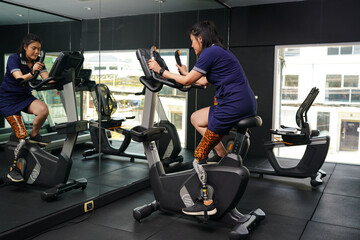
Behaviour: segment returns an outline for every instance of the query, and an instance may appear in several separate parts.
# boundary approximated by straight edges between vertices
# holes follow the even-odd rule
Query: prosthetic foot
[[[10,169],[9,173],[6,175],[7,179],[11,181],[12,182],[23,182],[24,180],[21,170],[21,164],[19,168],[18,163],[19,156],[21,155],[26,139],[20,139],[18,144],[14,151],[14,162]]]
[[[203,221],[206,222],[208,221],[208,216],[216,214],[217,210],[214,203],[213,198],[214,192],[213,188],[209,185],[206,184],[207,180],[207,176],[206,172],[201,164],[195,159],[193,162],[193,165],[196,172],[202,185],[201,192],[201,198],[196,200],[194,204],[192,206],[185,208],[182,209],[182,212],[187,215],[196,216],[202,216],[204,217]]]

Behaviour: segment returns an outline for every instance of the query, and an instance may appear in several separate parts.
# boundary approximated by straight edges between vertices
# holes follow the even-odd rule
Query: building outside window
[[[298,98],[298,84],[299,76],[297,75],[285,75],[284,84],[283,83],[282,94],[282,99],[285,100],[297,100]]]
[[[325,100],[331,102],[344,102],[346,103],[359,102],[359,75],[350,75],[332,74],[328,74],[330,75],[326,75],[326,93]]]
[[[275,105],[274,124],[273,128],[279,128],[280,125],[291,126],[296,126],[295,119],[295,114],[299,106],[306,97],[312,87],[318,87],[320,92],[313,104],[308,113],[308,121],[313,129],[318,129],[322,135],[330,135],[330,146],[326,161],[333,162],[360,164],[360,147],[359,143],[360,123],[360,49],[360,43],[352,44],[323,45],[307,46],[282,46],[276,47],[276,55],[278,60],[276,62],[276,84]],[[305,147],[278,148],[275,153],[279,156],[292,158],[297,155],[301,157]],[[289,54],[289,53],[299,52],[296,54]]]

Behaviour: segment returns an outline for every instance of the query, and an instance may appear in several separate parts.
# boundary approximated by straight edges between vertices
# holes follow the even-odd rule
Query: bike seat
[[[242,119],[238,122],[236,126],[237,132],[241,132],[245,131],[249,128],[258,127],[262,126],[262,121],[261,117],[256,115],[257,116],[254,116]]]

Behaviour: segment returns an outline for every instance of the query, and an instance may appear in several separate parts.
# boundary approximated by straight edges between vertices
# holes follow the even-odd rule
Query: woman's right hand
[[[175,65],[177,66],[179,73],[180,73],[185,76],[185,75],[189,74],[188,73],[187,69],[185,65],[181,65],[181,66],[177,64]]]
[[[156,60],[150,59],[148,63],[149,69],[154,71],[155,73],[159,73],[161,68],[159,64],[158,64]]]

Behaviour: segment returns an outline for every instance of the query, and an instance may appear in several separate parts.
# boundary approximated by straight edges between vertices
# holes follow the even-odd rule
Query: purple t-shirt
[[[232,52],[216,45],[212,45],[202,51],[196,64],[193,69],[205,75],[207,79],[207,81],[215,86],[218,105],[210,107],[209,120],[208,128],[214,132],[220,134],[225,134],[240,120],[247,117],[255,115],[257,106],[254,94],[249,84],[246,76],[239,62]]]

